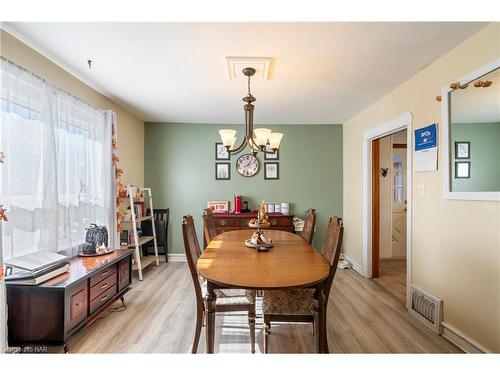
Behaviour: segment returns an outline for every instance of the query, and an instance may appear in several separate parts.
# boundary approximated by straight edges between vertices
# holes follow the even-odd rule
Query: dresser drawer
[[[119,262],[118,269],[118,291],[120,291],[130,283],[130,257]]]
[[[249,228],[248,223],[249,225],[250,220],[255,219],[253,218],[247,217],[249,218],[241,218],[240,221],[240,225],[243,229],[247,229]]]
[[[117,277],[116,273],[112,273],[112,274],[99,282],[90,288],[90,298],[91,302],[93,300],[100,295],[104,291],[110,288],[111,286],[116,285],[117,281]]]
[[[117,267],[116,263],[111,266],[106,268],[99,272],[95,275],[90,278],[90,286],[92,287],[95,285],[108,277],[113,274],[116,274]]]
[[[269,219],[271,226],[288,226],[292,225],[292,221],[291,218],[287,217],[270,217]]]
[[[240,218],[216,218],[215,220],[217,228],[218,227],[239,227],[240,225]]]
[[[81,322],[87,317],[88,301],[88,291],[87,280],[80,283],[68,290],[68,302],[66,314],[66,327],[65,331],[67,332],[76,326]]]
[[[99,308],[111,300],[113,296],[117,293],[116,288],[116,284],[115,284],[95,298],[90,302],[90,312],[91,314]]]

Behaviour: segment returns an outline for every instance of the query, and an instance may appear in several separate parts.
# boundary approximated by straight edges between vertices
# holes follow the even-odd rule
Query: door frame
[[[412,185],[412,149],[413,115],[409,112],[405,112],[399,116],[376,126],[366,131],[363,137],[363,256],[365,277],[371,278],[372,276],[372,213],[372,141],[401,130],[407,129],[407,233],[406,237],[407,255],[407,308],[411,308],[410,288],[412,277]]]

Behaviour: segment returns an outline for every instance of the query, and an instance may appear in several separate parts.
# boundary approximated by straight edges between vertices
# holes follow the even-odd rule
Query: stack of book
[[[50,252],[36,252],[28,255],[11,259],[5,262],[6,268],[6,272],[5,281],[10,284],[23,285],[37,285],[57,276],[69,271],[69,263],[66,256]]]

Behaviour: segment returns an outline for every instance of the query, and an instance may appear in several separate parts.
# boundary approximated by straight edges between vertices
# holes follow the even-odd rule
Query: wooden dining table
[[[323,293],[323,285],[329,274],[329,263],[320,253],[313,249],[311,245],[301,237],[292,233],[276,230],[265,231],[266,236],[272,240],[274,245],[268,252],[260,252],[245,245],[245,240],[250,238],[254,230],[237,230],[223,233],[214,238],[198,260],[197,267],[199,272],[207,281],[207,293],[205,299],[207,317],[206,326],[206,353],[214,353],[215,334],[216,289],[236,289],[267,290],[308,288],[315,289],[314,298],[315,346],[318,353],[328,352],[326,336],[326,314],[325,297]]]

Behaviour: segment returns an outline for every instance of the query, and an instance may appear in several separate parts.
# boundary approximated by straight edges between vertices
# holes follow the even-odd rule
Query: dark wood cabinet
[[[132,250],[116,250],[112,253],[104,256],[83,258],[77,257],[70,259],[70,271],[36,286],[6,284],[7,290],[8,319],[8,338],[10,346],[34,346],[61,345],[65,346],[71,337],[78,331],[92,322],[113,303],[124,295],[130,288],[131,282]]]
[[[249,221],[257,216],[257,212],[247,212],[245,213],[215,213],[213,214],[217,230],[217,234],[219,234],[230,231],[244,229],[250,229],[248,225]],[[268,213],[269,220],[271,225],[270,228],[265,228],[272,230],[280,230],[294,233],[293,219],[294,215],[284,215],[280,213]]]
[[[256,212],[250,213],[241,213],[237,214],[225,213],[215,213],[214,216],[218,234],[231,230],[242,229],[249,229],[248,224],[251,219],[256,218],[257,214]],[[294,233],[293,215],[284,215],[280,213],[269,213],[268,216],[271,226],[269,229],[276,230],[281,230]]]

